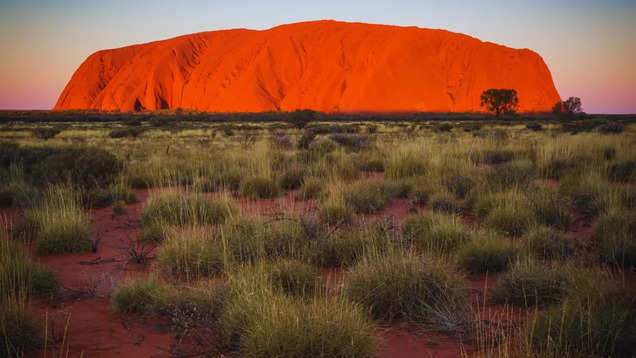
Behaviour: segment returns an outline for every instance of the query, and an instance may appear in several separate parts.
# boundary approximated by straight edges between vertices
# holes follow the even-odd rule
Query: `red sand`
[[[76,71],[58,99],[55,110],[82,109],[134,111],[182,108],[218,112],[255,112],[279,110],[311,109],[324,112],[454,112],[483,111],[480,102],[481,93],[488,88],[515,88],[519,95],[519,111],[549,111],[560,98],[555,88],[549,69],[538,54],[528,49],[513,49],[457,33],[441,30],[330,21],[313,21],[280,26],[262,31],[239,29],[197,33],[160,41],[97,52],[88,57]]]
[[[55,297],[34,302],[33,308],[43,319],[47,311],[50,336],[60,345],[66,321],[70,313],[70,323],[67,342],[72,357],[145,357],[202,356],[206,353],[216,353],[218,340],[214,332],[201,328],[188,331],[184,337],[178,337],[165,319],[152,319],[146,320],[132,316],[122,316],[114,312],[108,298],[118,283],[127,276],[145,274],[152,265],[129,264],[125,250],[139,229],[141,209],[150,192],[145,190],[138,190],[137,195],[141,202],[126,206],[126,214],[113,217],[111,207],[91,211],[95,229],[94,236],[100,238],[97,252],[48,256],[35,256],[37,260],[53,268],[63,288]],[[406,324],[399,323],[378,328],[379,357],[385,358],[436,357],[455,357],[474,353],[475,347],[469,345],[463,346],[456,337],[437,332],[422,332]],[[467,275],[466,288],[474,311],[490,323],[521,322],[531,312],[521,309],[507,310],[495,305],[483,304],[484,289],[491,290],[496,283],[497,276]],[[234,199],[243,213],[270,216],[296,214],[315,215],[316,201],[293,202],[293,192],[289,192],[278,199],[251,201],[242,198]],[[407,200],[395,200],[380,214],[364,216],[366,221],[388,217],[397,227],[406,216],[414,215]],[[322,279],[330,290],[336,290],[346,279],[346,272],[341,269],[323,270]],[[581,218],[568,234],[574,239],[588,240],[591,230]],[[15,218],[19,213],[13,209],[3,209],[1,214]],[[634,283],[636,275],[629,273],[623,280]],[[29,357],[41,357],[43,352],[34,352]],[[469,216],[465,221],[469,224],[475,224]],[[418,207],[419,212],[425,211],[427,207]],[[54,352],[49,348],[49,355]]]

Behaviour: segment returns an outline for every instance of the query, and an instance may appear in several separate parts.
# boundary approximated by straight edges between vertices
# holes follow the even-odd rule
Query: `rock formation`
[[[549,70],[540,56],[529,49],[514,49],[480,40],[461,34],[440,30],[330,21],[315,21],[284,25],[262,31],[238,29],[198,33],[160,41],[97,52],[88,57],[76,71],[57,101],[54,110],[81,109],[132,111],[182,108],[214,112],[256,112],[278,110],[310,109],[326,112],[466,112],[485,110],[480,106],[480,94],[488,88],[513,88],[517,90],[521,112],[549,111],[560,98],[553,83]]]

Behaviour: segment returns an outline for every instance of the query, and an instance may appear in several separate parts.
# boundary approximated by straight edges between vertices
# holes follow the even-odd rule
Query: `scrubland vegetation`
[[[285,123],[268,116],[262,121],[247,115],[245,122],[193,121],[194,114],[182,122],[118,116],[119,122],[57,123],[5,122],[0,131],[0,205],[20,210],[17,220],[0,231],[0,355],[18,355],[44,346],[42,320],[27,309],[32,300],[57,292],[56,275],[31,257],[98,251],[92,210],[111,206],[112,215],[120,215],[147,190],[132,241],[157,247],[144,275],[123,279],[110,294],[113,309],[126,315],[168,318],[176,329],[204,327],[217,331],[223,343],[219,349],[246,357],[374,357],[382,345],[376,329],[405,321],[422,331],[446,334],[478,355],[508,357],[630,357],[636,346],[636,306],[633,276],[636,269],[636,127],[628,117],[605,122],[592,118],[561,122],[542,119],[492,122],[453,118],[445,123],[429,122],[426,117],[375,121],[343,115],[346,122]],[[495,306],[506,312],[526,312],[519,322],[512,313],[497,324],[486,324],[480,309]],[[335,272],[342,278],[335,284],[324,277]],[[60,129],[57,133],[35,130],[48,127]],[[475,291],[470,282],[483,286]]]

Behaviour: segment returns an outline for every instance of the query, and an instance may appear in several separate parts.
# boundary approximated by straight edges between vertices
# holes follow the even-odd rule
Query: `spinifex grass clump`
[[[502,234],[512,236],[521,236],[532,226],[536,219],[529,200],[521,190],[514,188],[508,190],[491,194],[478,201],[475,207],[476,213],[483,219],[486,226]]]
[[[70,187],[51,187],[46,193],[41,203],[35,207],[26,211],[24,215],[24,228],[34,241],[38,252],[44,254],[56,254],[92,250],[91,227],[90,219],[81,206],[76,192]]]
[[[349,224],[353,221],[354,211],[350,206],[346,204],[345,200],[342,198],[331,196],[321,202],[319,210],[319,218],[325,223],[329,225],[336,225]]]
[[[128,314],[149,315],[157,314],[161,308],[164,308],[170,297],[170,290],[166,284],[154,277],[145,277],[147,278],[132,279],[120,284],[114,293],[112,301],[114,309],[119,312]]]
[[[464,323],[466,310],[461,277],[452,267],[440,261],[420,257],[413,253],[396,251],[391,253],[370,256],[349,271],[343,291],[347,297],[365,307],[372,316],[380,320],[389,321],[400,319],[434,325],[437,329],[452,331]]]
[[[590,216],[598,216],[606,207],[606,197],[608,185],[597,173],[586,173],[584,174],[572,172],[562,180],[558,193],[568,200],[572,208],[582,214]]]
[[[505,163],[510,161],[514,159],[516,153],[511,150],[505,149],[488,149],[483,151],[473,152],[471,156],[472,161],[476,164],[482,164],[493,165]]]
[[[312,297],[318,292],[320,285],[317,269],[313,266],[295,260],[281,259],[282,260],[266,261],[260,262],[251,267],[244,268],[243,270],[254,270],[258,272],[249,274],[263,274],[262,280],[267,282],[275,291],[294,296],[305,297]]]
[[[306,250],[309,239],[308,235],[314,234],[306,231],[307,228],[305,218],[300,218],[286,218],[279,220],[269,221],[263,224],[260,234],[263,240],[265,255],[270,258],[305,258]]]
[[[169,226],[178,226],[190,224],[217,224],[222,223],[237,212],[234,205],[230,199],[223,198],[211,200],[201,195],[184,193],[173,191],[168,191],[157,194],[151,197],[145,205],[142,212],[142,222],[147,226],[155,224],[159,224]]]
[[[328,235],[319,237],[314,243],[312,262],[318,266],[333,267],[345,267],[353,265],[369,253],[382,252],[386,251],[390,244],[390,238],[383,232],[374,228],[363,228],[365,229],[347,230],[340,230]]]
[[[313,357],[336,357],[369,358],[375,356],[376,349],[373,325],[357,306],[339,298],[316,298],[309,301],[280,293],[268,281],[263,279],[263,272],[257,268],[245,268],[231,275],[228,282],[223,313],[221,317],[221,331],[226,340],[244,357],[273,357],[290,358]]]
[[[488,186],[489,185],[494,188],[506,188],[518,185],[522,186],[528,184],[536,175],[536,169],[533,163],[528,160],[516,160],[504,164],[494,169],[487,177]]]
[[[541,263],[530,260],[523,260],[517,262],[509,271],[498,278],[497,282],[497,286],[492,293],[493,300],[498,303],[519,306],[531,307],[535,306],[540,307],[560,302],[567,294],[573,283],[563,267],[548,267]]]
[[[28,351],[40,349],[44,343],[42,336],[42,328],[39,322],[27,312],[27,297],[11,296],[0,300],[0,356],[5,357],[22,357]]]
[[[296,200],[313,200],[318,199],[324,190],[324,183],[320,179],[314,178],[305,178],[302,183],[296,195]]]
[[[388,179],[399,179],[424,175],[428,169],[428,162],[425,158],[417,156],[413,154],[405,154],[392,159],[385,165],[385,177]]]
[[[28,301],[32,295],[39,295],[52,293],[57,288],[57,282],[51,271],[33,262],[24,248],[10,239],[6,227],[0,227],[0,357],[22,357],[25,351],[39,349],[44,342],[41,334],[42,328],[38,322],[27,310]]]
[[[623,182],[625,183],[630,182],[634,182],[636,178],[636,161],[627,161],[623,162],[615,163],[609,166],[608,171],[608,177],[610,181],[615,182]]]
[[[278,183],[268,178],[260,177],[249,177],[242,180],[239,189],[239,195],[248,197],[253,200],[260,199],[266,199],[278,197],[280,194],[280,187]]]
[[[199,227],[191,227],[182,229],[174,229],[169,232],[158,254],[159,266],[163,271],[175,277],[188,280],[197,279],[203,276],[210,276],[223,272],[224,268],[224,249],[222,241],[211,228]]]
[[[414,242],[423,250],[431,252],[442,253],[448,253],[453,252],[470,238],[470,233],[456,215],[437,214],[433,215],[408,218],[404,220],[401,226],[402,235],[402,239],[407,242]]]
[[[564,238],[563,232],[548,227],[538,226],[531,229],[528,233],[524,243],[525,250],[534,257],[545,260],[564,259],[571,256],[574,252],[574,245]]]
[[[52,293],[56,290],[58,283],[52,271],[45,267],[32,261],[26,249],[16,242],[10,239],[7,230],[3,228],[0,231],[0,295],[9,294],[17,294],[22,291],[29,294],[38,296]]]
[[[344,194],[345,200],[357,213],[366,214],[372,214],[381,211],[385,208],[389,201],[388,195],[386,191],[384,183],[380,181],[368,181],[366,182],[359,182],[347,188]]]
[[[298,189],[303,183],[303,179],[305,174],[304,170],[300,167],[294,167],[286,170],[282,175],[280,179],[280,186],[284,189],[289,190]]]
[[[566,230],[572,225],[573,221],[572,217],[568,211],[568,206],[566,200],[558,195],[558,189],[545,185],[536,185],[529,188],[526,194],[529,200],[537,220],[540,224],[562,230]]]
[[[236,217],[224,224],[221,229],[222,239],[226,242],[227,251],[233,259],[238,262],[254,262],[265,257],[264,224],[260,218],[254,217]]]
[[[503,238],[495,234],[487,232],[481,232],[475,234],[468,243],[459,250],[457,259],[459,267],[469,273],[475,274],[492,273],[496,273],[507,269],[514,260],[517,254],[517,250],[507,238]]]
[[[628,269],[632,269],[636,268],[636,213],[624,210],[613,209],[601,216],[595,230],[593,237],[593,241],[599,252],[600,257],[603,262]]]
[[[564,357],[568,358],[581,357],[593,358],[598,357],[633,357],[636,340],[636,302],[632,294],[625,292],[618,291],[614,292],[605,292],[589,297],[578,297],[564,301],[561,305],[554,307],[530,320],[525,331],[525,344],[533,356],[548,357]]]
[[[460,214],[464,210],[464,206],[461,201],[456,198],[453,194],[446,190],[440,190],[434,192],[429,198],[428,203],[433,211],[436,212],[450,214]]]

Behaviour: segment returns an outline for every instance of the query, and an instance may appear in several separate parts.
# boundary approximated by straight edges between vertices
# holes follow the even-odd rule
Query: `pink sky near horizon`
[[[550,69],[557,89],[562,98],[577,96],[582,99],[584,110],[589,113],[636,113],[636,1],[613,0],[607,1],[557,1],[539,0],[534,2],[493,0],[476,2],[465,0],[443,3],[425,0],[416,3],[405,0],[386,1],[376,0],[342,2],[333,0],[299,5],[297,1],[277,0],[264,4],[255,0],[244,0],[231,2],[193,0],[184,5],[168,2],[114,0],[110,2],[26,0],[19,2],[0,1],[0,109],[51,109],[76,68],[92,53],[98,50],[157,40],[195,32],[239,27],[264,29],[281,24],[318,19],[329,19],[446,29],[515,48],[530,48],[541,55]]]

